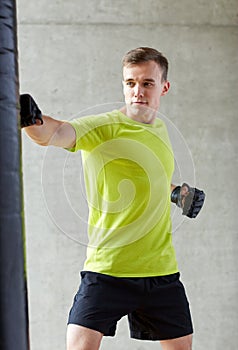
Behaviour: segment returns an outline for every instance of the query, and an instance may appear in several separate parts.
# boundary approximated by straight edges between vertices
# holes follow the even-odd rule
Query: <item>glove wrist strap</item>
[[[180,194],[181,186],[176,186],[178,187],[175,187],[171,193],[171,202],[172,202],[178,205],[178,204],[180,200]]]

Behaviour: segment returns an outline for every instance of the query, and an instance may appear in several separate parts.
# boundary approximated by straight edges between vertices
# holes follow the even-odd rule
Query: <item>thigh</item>
[[[81,326],[73,324],[69,324],[67,328],[67,350],[98,350],[100,346],[101,340],[103,336],[103,334],[97,331]]]
[[[167,340],[165,340],[160,342],[163,350],[192,350],[192,336],[191,334],[183,337]]]

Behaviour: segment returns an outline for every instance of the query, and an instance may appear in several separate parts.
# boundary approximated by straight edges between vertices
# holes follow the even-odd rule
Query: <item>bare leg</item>
[[[69,324],[67,330],[67,350],[98,350],[100,346],[101,340],[103,336],[103,334],[97,331],[81,326],[73,324]]]
[[[192,334],[190,335],[179,338],[172,339],[163,341],[160,342],[163,350],[192,350]]]

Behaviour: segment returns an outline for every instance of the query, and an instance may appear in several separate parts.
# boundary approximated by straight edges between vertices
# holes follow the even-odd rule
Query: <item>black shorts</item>
[[[115,334],[117,323],[123,316],[128,315],[131,337],[136,339],[151,340],[163,340],[176,338],[193,333],[192,323],[189,306],[183,285],[179,279],[179,273],[166,276],[135,278],[128,278],[114,277],[93,272],[86,272],[84,271],[80,273],[82,279],[80,287],[74,299],[73,305],[70,311],[68,324],[77,324],[100,332],[106,336],[114,336]]]

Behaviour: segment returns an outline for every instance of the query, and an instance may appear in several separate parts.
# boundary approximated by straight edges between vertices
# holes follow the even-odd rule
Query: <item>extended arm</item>
[[[24,128],[28,136],[35,142],[40,145],[45,146],[52,145],[65,148],[70,148],[74,146],[76,141],[76,136],[74,128],[70,124],[66,122],[61,121],[48,116],[42,116],[41,112],[33,98],[29,95],[25,94],[26,95],[21,95],[20,103],[21,109],[21,127]]]

